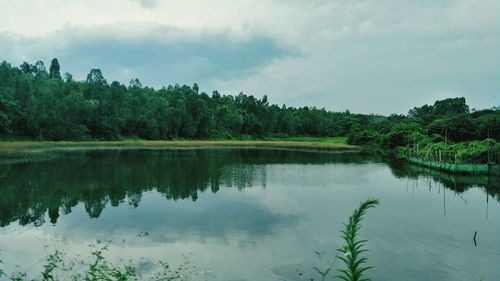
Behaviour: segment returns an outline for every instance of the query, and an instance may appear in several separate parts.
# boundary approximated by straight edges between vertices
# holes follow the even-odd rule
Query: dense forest
[[[418,143],[421,149],[417,152],[428,156],[435,147],[446,150],[453,160],[473,162],[498,161],[498,141],[500,137],[500,108],[496,106],[490,109],[470,110],[464,98],[451,98],[411,109],[407,115],[382,116],[329,111],[313,107],[292,107],[269,104],[267,95],[260,99],[241,93],[235,96],[222,95],[215,90],[211,95],[200,91],[196,83],[191,86],[170,85],[159,89],[143,86],[138,79],[131,80],[128,87],[116,81],[109,84],[99,69],[91,69],[85,81],[75,81],[70,73],[61,74],[58,59],[52,59],[48,72],[42,60],[33,65],[26,62],[15,68],[5,61],[0,64],[0,137],[7,139],[23,138],[41,140],[116,140],[130,138],[157,140],[186,139],[261,139],[269,137],[308,136],[322,137],[329,136],[346,136],[349,143],[382,148],[408,154]]]

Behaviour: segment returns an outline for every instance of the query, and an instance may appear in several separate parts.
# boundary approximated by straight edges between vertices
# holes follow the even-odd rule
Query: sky
[[[452,97],[465,97],[471,108],[481,109],[500,106],[500,1],[496,0],[302,0],[212,0],[208,1],[138,0],[0,0],[0,59],[17,66],[26,61],[32,63],[42,59],[48,67],[52,58],[58,58],[62,72],[70,72],[76,80],[84,80],[91,68],[100,68],[109,82],[116,80],[128,85],[131,79],[138,78],[143,85],[159,88],[171,84],[199,84],[200,90],[209,93],[216,89],[223,94],[237,94],[241,92],[259,97],[267,95],[270,102],[290,106],[314,106],[330,110],[382,114],[406,114],[411,107],[432,104],[435,100]]]

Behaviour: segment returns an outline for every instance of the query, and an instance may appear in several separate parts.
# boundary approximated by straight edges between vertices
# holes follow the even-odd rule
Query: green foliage
[[[401,157],[417,157],[426,160],[439,162],[458,163],[466,164],[469,163],[473,164],[486,163],[498,163],[500,160],[500,143],[493,139],[487,139],[480,141],[471,141],[455,143],[448,143],[441,141],[433,141],[429,138],[424,138],[412,146],[400,147],[397,150],[397,154]]]
[[[51,62],[51,64],[49,72],[49,77],[52,79],[61,79],[60,70],[60,66],[58,61],[55,57]]]
[[[153,264],[152,272],[141,272],[138,266],[132,263],[117,266],[110,262],[104,255],[107,252],[110,241],[97,241],[91,245],[91,262],[80,258],[73,260],[69,258],[62,252],[58,250],[47,256],[39,276],[28,277],[27,272],[14,272],[10,276],[0,269],[0,279],[4,277],[12,281],[40,280],[47,281],[85,280],[86,281],[117,281],[140,280],[163,281],[185,281],[194,280],[198,277],[208,273],[201,271],[195,266],[191,265],[190,261],[185,256],[182,263],[176,267],[172,267],[167,261],[159,261]]]
[[[48,74],[42,61],[38,61],[33,65],[25,62],[18,69],[3,61],[0,65],[0,138],[11,137],[25,137],[38,140],[115,140],[127,138],[135,138],[152,140],[193,139],[262,139],[301,137],[308,138],[343,137],[350,144],[382,148],[392,151],[399,151],[406,147],[443,141],[450,143],[481,141],[487,138],[500,141],[500,108],[495,108],[470,112],[464,98],[453,98],[437,101],[432,105],[425,105],[411,109],[407,116],[393,114],[389,116],[353,114],[348,111],[334,112],[314,107],[303,107],[295,108],[270,104],[267,95],[260,99],[243,93],[236,95],[222,95],[215,90],[211,96],[201,90],[195,82],[192,87],[177,84],[157,89],[146,87],[137,79],[131,80],[128,87],[116,81],[109,84],[99,68],[91,69],[85,81],[75,81],[67,72],[61,80],[59,61],[53,58]],[[484,159],[481,150],[471,147],[459,155],[460,159]]]
[[[347,142],[347,138],[345,137],[318,137],[302,136],[298,136],[288,137],[290,136],[276,135],[278,136],[273,136],[264,138],[264,140],[281,141],[305,142],[315,142],[322,143],[341,144],[346,144]]]
[[[350,127],[348,135],[348,144],[383,147],[401,157],[419,157],[427,160],[457,163],[485,163],[490,162],[499,163],[500,155],[496,151],[495,144],[500,138],[500,110],[494,109],[469,112],[464,98],[454,98],[440,101],[436,101],[434,105],[426,105],[410,110],[408,117],[393,115],[388,117],[370,116],[365,123],[358,122]]]
[[[362,203],[358,209],[356,209],[350,217],[348,223],[344,225],[346,228],[342,232],[342,237],[345,244],[337,250],[339,254],[337,258],[343,261],[347,269],[339,269],[340,274],[336,277],[346,281],[368,281],[369,279],[364,278],[364,273],[372,267],[370,266],[366,266],[367,258],[362,256],[363,253],[367,251],[365,247],[367,240],[363,240],[359,239],[359,231],[361,227],[361,222],[368,209],[374,207],[378,204],[378,200],[374,199],[370,199]]]
[[[348,222],[345,226],[345,230],[341,231],[342,235],[341,237],[344,241],[344,245],[343,245],[337,249],[337,255],[330,259],[327,264],[320,267],[314,265],[313,269],[319,276],[319,280],[323,281],[327,279],[327,278],[334,268],[334,264],[337,259],[342,261],[346,268],[344,269],[337,269],[338,274],[335,278],[347,281],[369,281],[370,279],[365,278],[364,275],[366,271],[372,268],[371,266],[366,266],[367,258],[363,257],[363,253],[368,251],[365,248],[367,240],[361,240],[359,237],[359,231],[362,227],[361,222],[368,209],[375,207],[379,202],[375,199],[370,199],[361,203],[359,208],[357,208],[349,218]],[[326,252],[315,252],[316,255],[319,261],[322,262]],[[305,280],[304,273],[299,271],[299,277],[303,280]],[[308,278],[306,279],[312,281],[317,280],[314,278]]]
[[[267,96],[259,98],[241,93],[235,96],[221,95],[216,91],[211,96],[201,91],[196,83],[191,86],[170,85],[159,89],[144,87],[138,79],[131,80],[128,87],[114,80],[110,85],[99,68],[91,69],[85,81],[75,81],[67,72],[61,80],[59,61],[53,58],[48,74],[42,61],[38,61],[35,65],[24,63],[17,69],[4,61],[0,66],[0,135],[25,136],[40,140],[84,140],[88,139],[111,140],[132,137],[155,140],[184,139],[206,139],[215,138],[234,139],[245,138],[254,139],[278,135],[315,137],[338,136],[343,135],[348,127],[344,123],[350,121],[348,113],[337,113],[311,107],[295,108],[284,106],[270,105]]]
[[[193,266],[189,260],[184,256],[184,261],[176,268],[172,268],[168,262],[162,261],[157,262],[157,271],[153,273],[151,280],[158,281],[175,281],[173,280],[186,281],[193,280],[202,275],[206,275],[208,272],[199,271],[196,266]]]
[[[433,106],[425,105],[421,107],[416,107],[410,110],[408,114],[411,117],[419,119],[424,123],[427,124],[433,120],[438,118],[469,113],[469,108],[466,103],[465,98],[461,97],[462,98],[450,98],[442,100],[436,101]]]
[[[255,171],[246,169],[242,171],[235,169],[242,163],[265,164],[281,164],[285,163],[304,164],[323,164],[344,161],[360,163],[366,157],[358,154],[340,154],[335,156],[331,154],[312,155],[307,152],[264,149],[233,149],[151,150],[147,153],[125,150],[108,150],[97,155],[90,149],[86,152],[80,151],[77,157],[66,158],[54,151],[55,147],[50,144],[46,147],[38,146],[36,150],[47,150],[44,154],[24,152],[20,157],[27,157],[25,165],[2,165],[0,171],[0,228],[12,224],[40,226],[44,224],[55,223],[65,214],[71,213],[77,205],[83,206],[89,217],[98,217],[108,208],[127,202],[132,206],[141,205],[141,194],[145,192],[156,191],[169,200],[196,200],[202,192],[218,193],[220,186],[229,186],[239,189],[254,185]],[[153,148],[161,148],[140,142],[134,147]],[[94,147],[102,147],[101,142],[94,142]],[[42,161],[52,158],[51,165]],[[115,147],[124,143],[113,143]],[[153,187],[149,182],[157,182]],[[7,157],[2,153],[1,158]]]
[[[322,268],[316,267],[317,266],[313,267],[313,268],[318,275],[320,276],[320,280],[322,281],[326,280],[327,277],[333,268],[336,258],[334,257],[330,259],[327,265]],[[324,259],[323,258],[325,253],[323,252],[315,252],[315,253],[320,261]]]
[[[110,281],[117,280],[115,281],[137,280],[137,273],[135,267],[130,265],[126,265],[122,268],[116,266],[111,263],[103,256],[103,252],[108,250],[108,244],[103,244],[98,240],[96,245],[91,245],[94,249],[92,252],[92,256],[94,257],[94,261],[90,264],[88,269],[84,275],[84,281],[96,281],[103,280]]]
[[[354,131],[349,134],[347,139],[347,143],[360,145],[377,146],[381,144],[383,140],[383,135],[378,132],[378,131],[371,129],[368,129],[364,130],[360,130]]]
[[[425,131],[418,123],[410,121],[411,122],[402,122],[398,123],[392,127],[389,133],[384,136],[384,145],[390,149],[394,149],[400,146],[406,146],[414,143],[426,137]]]

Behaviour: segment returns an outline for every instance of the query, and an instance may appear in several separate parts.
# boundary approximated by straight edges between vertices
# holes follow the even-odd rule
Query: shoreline
[[[249,149],[255,148],[264,149],[291,150],[315,152],[359,152],[363,151],[363,147],[331,142],[314,141],[260,140],[256,141],[236,140],[208,140],[154,141],[140,140],[134,141],[126,140],[124,141],[0,141],[0,160],[34,160],[48,158],[52,154],[57,152],[73,150],[92,150],[115,149],[225,149],[223,148],[232,149],[236,148]]]

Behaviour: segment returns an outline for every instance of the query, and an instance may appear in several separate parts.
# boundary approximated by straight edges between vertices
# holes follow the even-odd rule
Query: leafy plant
[[[369,199],[361,204],[359,208],[355,210],[349,218],[348,224],[344,224],[346,228],[342,232],[342,237],[345,243],[344,245],[337,249],[338,253],[337,258],[343,261],[347,268],[337,270],[341,273],[337,277],[346,281],[368,281],[369,279],[363,277],[364,273],[372,267],[370,266],[366,266],[367,258],[361,255],[368,250],[364,248],[367,241],[359,239],[359,231],[361,228],[361,222],[367,210],[376,206],[379,202],[375,199]]]
[[[331,258],[327,266],[323,268],[316,267],[316,266],[312,268],[320,275],[321,279],[319,280],[324,281],[333,268],[334,263],[335,261],[335,257],[334,257],[332,258]],[[324,252],[317,252],[318,251],[315,252],[319,260],[322,260],[324,255]]]
[[[120,268],[115,266],[105,259],[103,252],[108,250],[108,245],[104,243],[103,245],[101,241],[97,241],[97,245],[90,245],[96,248],[92,253],[92,255],[94,258],[94,262],[90,264],[89,268],[85,274],[85,281],[110,280],[124,281],[129,280],[137,280],[137,274],[135,266],[127,265],[123,267],[125,268]]]
[[[346,269],[337,269],[341,273],[335,277],[339,279],[347,281],[369,281],[369,279],[363,277],[363,273],[373,267],[369,266],[365,266],[367,258],[362,256],[362,253],[367,251],[364,247],[367,241],[367,240],[359,240],[359,231],[361,228],[361,222],[366,211],[379,203],[377,199],[370,199],[360,204],[359,208],[355,210],[349,218],[348,224],[344,224],[346,228],[342,232],[342,237],[345,243],[344,245],[337,249],[338,254],[330,259],[326,265],[313,267],[314,271],[321,277],[318,280],[325,281],[334,268],[335,259],[341,259],[346,266]],[[315,253],[319,261],[323,261],[326,252],[315,252]],[[306,280],[303,272],[299,271],[299,276],[302,280]],[[307,278],[307,280],[313,281],[317,279],[314,278]]]
[[[62,253],[56,250],[55,252],[47,257],[47,262],[48,263],[43,266],[44,270],[42,272],[42,280],[47,281],[52,281],[56,280],[54,274],[54,270],[58,268],[58,264],[62,263],[62,261],[63,261],[61,257]]]
[[[133,264],[131,260],[128,264],[114,264],[105,257],[105,254],[109,249],[111,241],[104,241],[98,240],[88,245],[92,249],[90,261],[84,258],[79,257],[75,258],[67,257],[63,251],[57,250],[45,257],[41,272],[32,277],[28,276],[28,272],[14,272],[8,275],[2,268],[3,263],[0,259],[0,280],[6,279],[12,281],[40,280],[47,281],[69,280],[78,281],[82,280],[89,281],[119,281],[140,280],[163,281],[189,281],[210,276],[210,272],[200,270],[189,261],[189,256],[184,256],[183,262],[176,267],[172,267],[167,261],[157,261],[150,270],[143,271],[138,264]]]
[[[176,280],[183,281],[195,280],[199,275],[203,275],[206,273],[197,270],[196,266],[192,266],[187,257],[184,257],[184,261],[175,269],[171,268],[169,263],[164,261],[159,261],[157,265],[159,269],[153,276],[152,279],[154,281],[172,281]]]
[[[6,276],[6,275],[2,268],[0,268],[0,278],[4,276]],[[0,266],[3,265],[3,261],[1,259],[0,262]]]

